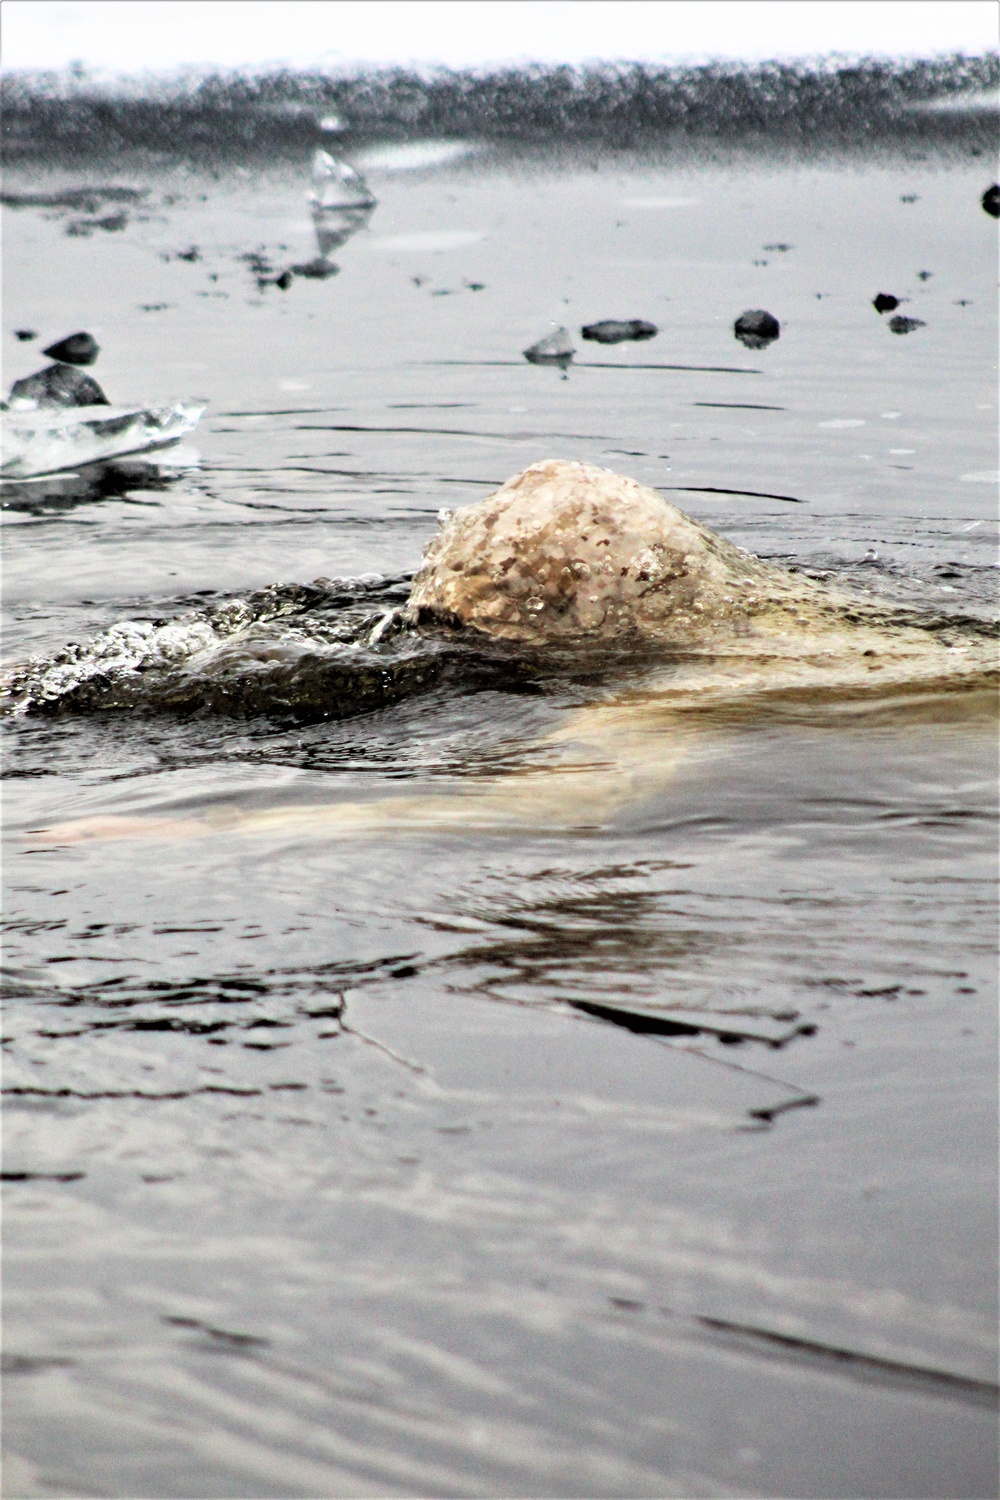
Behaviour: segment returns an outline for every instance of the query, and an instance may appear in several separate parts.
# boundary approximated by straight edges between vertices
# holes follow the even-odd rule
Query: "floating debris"
[[[880,315],[887,311],[894,311],[898,306],[900,302],[899,298],[891,294],[879,292],[873,300],[872,304],[875,309]]]
[[[628,320],[605,320],[583,327],[581,331],[583,339],[605,344],[615,344],[626,341],[641,341],[653,338],[658,334],[658,328],[653,323],[640,319]]]
[[[780,324],[772,314],[765,310],[758,309],[745,311],[734,322],[734,336],[748,348],[757,350],[766,348],[780,336]]]
[[[524,358],[533,364],[554,365],[565,371],[576,351],[569,332],[565,327],[559,327],[523,351]]]
[[[634,1032],[655,1035],[692,1037],[704,1034],[712,1035],[723,1044],[736,1045],[745,1041],[757,1041],[779,1049],[797,1037],[814,1035],[817,1029],[812,1023],[798,1024],[798,1016],[741,1016],[712,1012],[695,1012],[680,1008],[667,1009],[655,1006],[622,1005],[573,999],[568,1002],[576,1009]]]
[[[932,278],[933,273],[928,270],[922,270],[917,272],[917,277],[921,282],[925,282]]]
[[[898,314],[889,320],[888,327],[893,333],[899,335],[906,334],[926,325],[924,320]]]
[[[339,266],[322,256],[317,256],[309,261],[295,264],[289,268],[294,275],[308,279],[326,279],[339,273]]]

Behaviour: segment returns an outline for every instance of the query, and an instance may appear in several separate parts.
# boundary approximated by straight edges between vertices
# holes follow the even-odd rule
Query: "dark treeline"
[[[224,74],[138,86],[89,83],[84,74],[8,74],[3,81],[2,143],[8,164],[97,161],[136,151],[202,165],[289,159],[319,138],[319,120],[333,114],[342,121],[345,150],[372,141],[446,135],[525,146],[582,145],[624,150],[664,144],[815,151],[874,146],[903,149],[923,145],[988,151],[996,145],[996,111],[928,109],[919,107],[952,95],[998,88],[1000,57],[991,55],[905,63],[868,59],[809,67],[775,63],[749,67],[716,63],[687,69],[619,63],[586,67],[534,67],[475,72],[387,70],[341,77],[305,71]]]

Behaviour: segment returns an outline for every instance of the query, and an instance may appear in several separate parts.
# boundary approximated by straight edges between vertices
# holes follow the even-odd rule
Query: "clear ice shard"
[[[314,189],[310,196],[310,201],[314,215],[331,210],[360,209],[373,209],[378,203],[363,176],[347,163],[337,159],[324,150],[318,149],[314,155],[312,171]]]
[[[319,149],[313,159],[312,175],[314,186],[309,198],[320,258],[324,259],[366,225],[378,203],[364,177],[348,164]]]

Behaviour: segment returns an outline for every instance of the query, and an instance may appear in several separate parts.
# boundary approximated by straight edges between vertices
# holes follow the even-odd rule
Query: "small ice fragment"
[[[332,209],[374,207],[377,202],[363,176],[347,163],[337,159],[320,148],[314,155],[312,173],[315,190],[310,196],[314,213]]]
[[[920,327],[926,326],[924,320],[901,315],[896,315],[889,320],[888,327],[895,334],[899,335],[906,334]]]
[[[523,351],[524,357],[530,362],[536,364],[553,364],[563,369],[570,363],[576,351],[568,330],[564,327],[558,327],[551,334],[544,337]]]

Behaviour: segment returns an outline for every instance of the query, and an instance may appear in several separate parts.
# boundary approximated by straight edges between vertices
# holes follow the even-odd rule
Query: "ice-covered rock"
[[[512,640],[605,639],[634,636],[670,640],[701,640],[751,627],[751,622],[817,596],[817,586],[752,557],[707,530],[650,489],[632,479],[586,463],[551,459],[536,463],[488,497],[449,516],[427,550],[409,596],[409,617],[417,623],[450,622]]]

